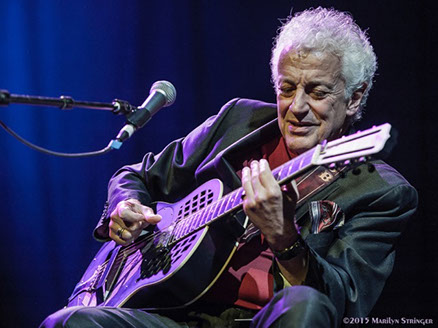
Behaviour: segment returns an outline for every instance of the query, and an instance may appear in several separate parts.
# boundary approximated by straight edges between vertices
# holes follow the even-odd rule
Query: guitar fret
[[[298,170],[301,170],[302,166],[303,168],[303,163],[305,159],[305,156],[303,156],[300,161]]]
[[[285,177],[291,175],[291,172],[297,171],[296,170],[294,167],[298,165],[299,167],[299,164],[297,160],[293,160],[291,164],[288,168]]]
[[[291,175],[291,173],[295,172],[295,171],[299,165],[299,161],[298,158],[296,158],[291,161],[285,164],[285,168],[282,173],[283,173],[281,178],[282,180],[286,178]]]
[[[207,207],[206,208],[207,214],[203,216],[203,217],[200,222],[201,223],[200,226],[204,226],[207,222],[209,222],[211,217],[212,217],[215,210],[218,205],[218,202],[216,202],[211,205]]]
[[[285,165],[282,165],[273,171],[274,177],[277,181],[281,180],[282,179],[281,176],[282,171],[283,173],[283,167],[284,169]]]
[[[185,223],[186,223],[184,219],[183,219],[181,220],[180,220],[179,224],[180,228],[178,232],[178,238],[180,238],[184,235],[184,231],[186,226]]]
[[[232,198],[232,194],[228,194],[226,197],[227,199],[226,204],[226,208],[225,206],[224,212],[226,212],[231,209],[232,209],[233,205]]]
[[[179,222],[183,225],[183,229],[182,227],[180,235],[179,237],[183,237],[182,236],[186,235],[187,232],[189,228],[189,220],[186,218],[185,218]]]
[[[198,212],[197,212],[194,217],[193,221],[195,226],[195,230],[196,229],[200,227],[200,220],[202,217],[202,211]]]
[[[208,221],[206,222],[209,222],[213,220],[218,216],[219,216],[220,209],[223,203],[224,199],[225,198],[222,198],[217,201],[214,207],[214,211],[213,211],[211,216],[208,217]]]
[[[230,197],[226,196],[225,197],[221,199],[221,203],[219,208],[217,212],[217,215],[214,216],[217,217],[223,214],[228,208],[227,203],[228,205],[229,198]]]
[[[229,207],[227,210],[231,209],[238,206],[240,204],[241,198],[237,196],[239,192],[240,189],[241,191],[241,188],[240,188],[236,190],[227,195],[229,199],[228,203],[228,207]]]
[[[180,222],[177,222],[176,226],[174,228],[172,234],[173,232],[174,240],[176,240],[180,238],[180,233],[182,229],[181,226]]]
[[[275,180],[279,181],[285,178],[286,173],[287,174],[289,167],[292,164],[286,163],[284,164],[280,167],[279,173],[278,176],[279,177]]]
[[[186,231],[185,234],[189,234],[196,229],[196,225],[194,229],[194,224],[192,220],[191,221],[191,217],[190,215],[187,219],[188,226]]]
[[[174,239],[178,239],[179,232],[181,229],[179,222],[175,222],[175,225],[173,229],[172,234]]]
[[[300,171],[301,170],[303,165],[303,161],[305,157],[303,156],[299,157],[297,157],[291,164],[290,166],[287,174],[286,177],[290,176],[295,173]]]
[[[239,188],[236,193],[235,199],[233,203],[233,206],[237,206],[241,204],[242,202],[242,196],[244,191],[243,188]]]
[[[200,227],[204,225],[206,221],[205,221],[207,216],[208,216],[210,208],[203,208],[203,213],[199,220],[199,224],[198,226]]]
[[[311,164],[312,159],[314,154],[314,150],[311,150],[307,152],[303,155],[305,155],[303,159],[303,163],[305,160],[304,166],[303,164],[303,168],[305,166],[309,166],[307,165]]]

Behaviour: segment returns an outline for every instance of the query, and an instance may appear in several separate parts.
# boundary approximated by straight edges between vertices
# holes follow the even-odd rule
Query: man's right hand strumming
[[[151,224],[154,225],[161,221],[161,215],[155,214],[151,208],[143,205],[137,199],[129,199],[124,201],[119,202],[113,212],[111,213],[109,227],[109,235],[112,240],[121,245],[127,245],[131,243],[140,235],[141,231]]]

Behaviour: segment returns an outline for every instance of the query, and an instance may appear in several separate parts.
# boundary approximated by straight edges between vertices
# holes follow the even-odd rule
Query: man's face
[[[319,54],[292,51],[283,51],[278,64],[278,78],[276,82],[278,121],[281,132],[289,149],[296,154],[300,154],[313,147],[325,139],[335,139],[344,133],[347,126],[346,119],[354,115],[358,107],[352,107],[350,101],[344,97],[345,84],[341,76],[341,63],[339,58],[329,53]]]

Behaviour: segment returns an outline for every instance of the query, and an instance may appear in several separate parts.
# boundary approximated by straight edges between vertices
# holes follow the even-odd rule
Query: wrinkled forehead
[[[277,66],[277,74],[286,71],[292,68],[295,68],[307,70],[317,70],[322,72],[326,72],[332,76],[342,76],[342,71],[341,61],[338,56],[329,51],[324,51],[309,49],[298,49],[292,46],[282,49]]]

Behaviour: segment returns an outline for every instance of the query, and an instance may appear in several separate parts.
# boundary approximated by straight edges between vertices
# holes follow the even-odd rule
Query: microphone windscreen
[[[152,91],[157,91],[161,93],[165,96],[166,100],[166,102],[164,106],[165,107],[172,105],[175,101],[176,97],[176,90],[172,83],[171,83],[167,81],[163,80],[161,81],[156,81],[152,86],[150,90],[150,93],[154,92]]]

